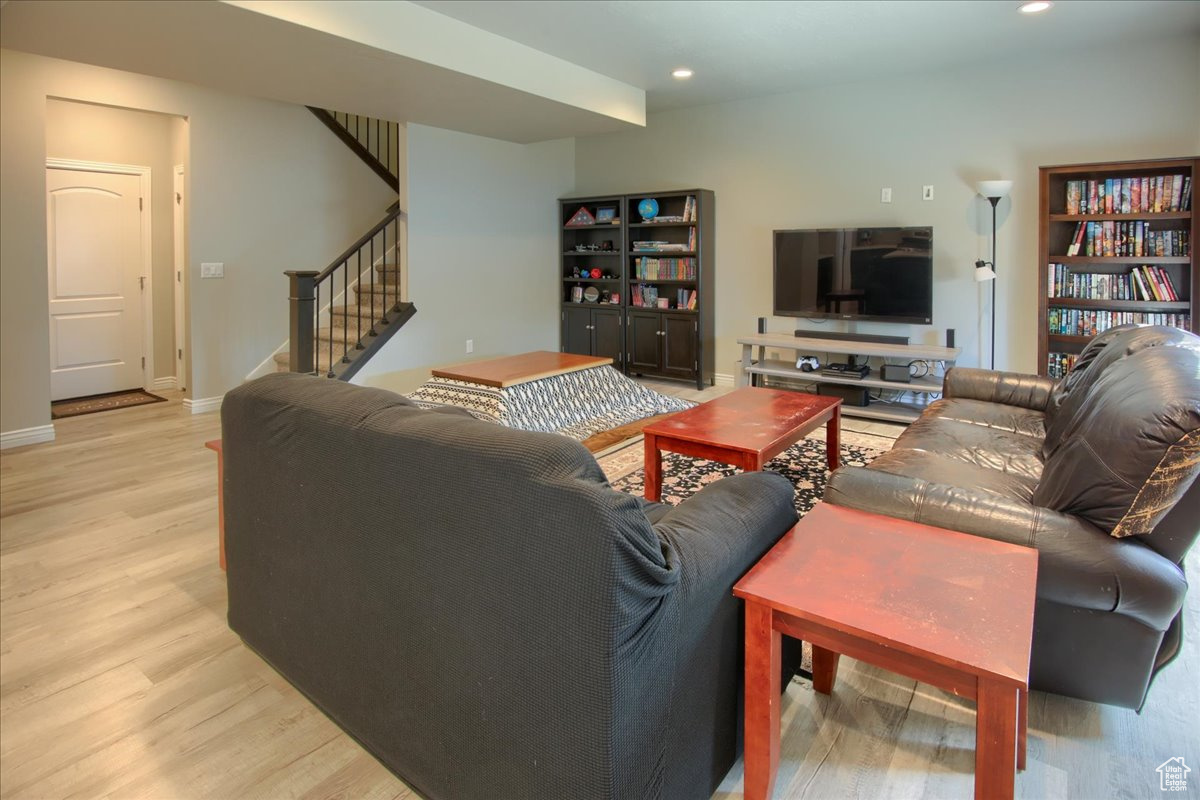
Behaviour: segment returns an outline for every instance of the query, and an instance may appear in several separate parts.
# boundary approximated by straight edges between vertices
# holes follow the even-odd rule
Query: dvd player
[[[867,377],[870,373],[870,368],[865,365],[853,365],[846,363],[830,363],[821,369],[821,374],[827,376],[854,379],[862,379]]]

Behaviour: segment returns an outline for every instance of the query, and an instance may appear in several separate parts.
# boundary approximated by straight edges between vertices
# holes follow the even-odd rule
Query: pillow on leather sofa
[[[1132,355],[1146,349],[1167,346],[1196,347],[1196,338],[1185,331],[1165,326],[1149,326],[1109,330],[1100,334],[1086,347],[1080,358],[1088,357],[1080,369],[1079,363],[1052,393],[1047,410],[1046,436],[1042,448],[1043,457],[1049,460],[1077,425],[1081,410],[1097,392],[1094,387],[1111,366]],[[1119,331],[1110,336],[1111,331]]]
[[[1060,428],[1061,441],[1045,465],[1031,503],[1082,518],[1117,537],[1149,533],[1200,473],[1200,350],[1193,337],[1187,346],[1152,346],[1126,356],[1119,351],[1114,363],[1103,365],[1104,353],[1092,367],[1106,366],[1093,385],[1055,425]],[[1169,344],[1167,336],[1160,334],[1141,338],[1154,344]]]

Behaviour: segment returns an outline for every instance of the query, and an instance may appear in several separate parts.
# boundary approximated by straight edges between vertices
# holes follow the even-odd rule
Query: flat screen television
[[[932,227],[879,227],[806,230],[774,230],[774,270],[773,315],[779,316],[926,324],[932,324]]]

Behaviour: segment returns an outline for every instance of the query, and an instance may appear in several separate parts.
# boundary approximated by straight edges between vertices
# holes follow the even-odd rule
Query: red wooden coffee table
[[[780,720],[780,632],[812,643],[814,691],[830,693],[841,653],[977,701],[975,798],[1013,798],[1015,770],[1025,767],[1028,680],[1037,567],[1037,550],[910,522],[820,503],[775,545],[734,587],[734,594],[745,600],[746,626],[745,691],[745,798],[763,800],[771,795],[779,758]]]
[[[763,465],[821,425],[826,424],[827,456],[829,468],[834,471],[839,465],[840,398],[764,388],[745,387],[652,424],[643,429],[645,453],[645,498],[658,502],[661,494],[661,451],[665,450],[733,465],[747,471],[761,470]]]

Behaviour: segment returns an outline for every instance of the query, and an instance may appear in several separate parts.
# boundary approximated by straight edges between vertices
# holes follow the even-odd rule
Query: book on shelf
[[[636,253],[651,252],[686,252],[688,248],[686,244],[661,241],[633,241],[632,251]]]
[[[636,307],[644,307],[653,308],[657,307],[659,295],[657,287],[650,285],[630,286],[631,300],[632,304]]]
[[[1092,337],[1112,327],[1124,324],[1162,325],[1190,330],[1190,315],[1181,313],[1119,311],[1103,309],[1087,309],[1052,307],[1047,312],[1047,330],[1050,335]]]
[[[657,258],[644,256],[637,259],[635,266],[635,277],[639,279],[660,280],[696,280],[696,263],[694,258]]]
[[[1072,241],[1068,248],[1067,255],[1072,256],[1078,255],[1083,242],[1086,230],[1086,224],[1081,221],[1076,224],[1076,228],[1072,236]]]
[[[1190,232],[1182,229],[1152,229],[1150,221],[1136,220],[1121,221],[1091,221],[1077,224],[1076,233],[1080,235],[1079,247],[1073,241],[1064,255],[1071,256],[1079,255],[1080,249],[1087,257],[1187,257],[1190,253]]]
[[[1165,213],[1191,210],[1191,190],[1192,176],[1179,174],[1169,175],[1120,177],[1092,180],[1067,180],[1065,187],[1065,213],[1072,215],[1082,214],[1141,213]]]
[[[1048,357],[1047,372],[1049,377],[1057,379],[1064,377],[1072,368],[1078,355],[1058,352],[1051,352]]]
[[[1074,299],[1152,301],[1180,301],[1178,290],[1169,272],[1161,266],[1151,265],[1133,266],[1127,274],[1072,272],[1065,264],[1055,263],[1049,265],[1047,272],[1047,296],[1052,299]]]
[[[696,197],[688,195],[685,200],[685,204],[682,222],[697,222]]]

